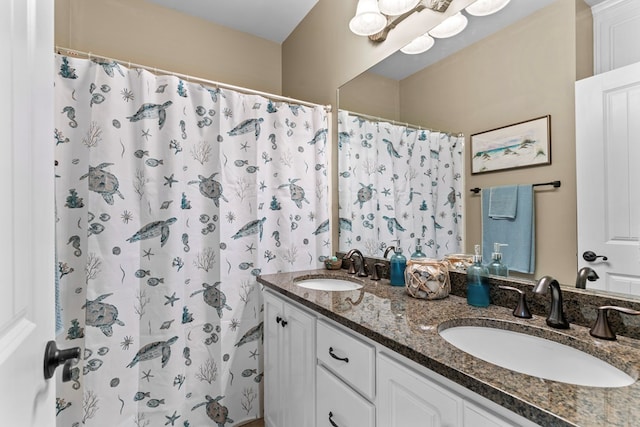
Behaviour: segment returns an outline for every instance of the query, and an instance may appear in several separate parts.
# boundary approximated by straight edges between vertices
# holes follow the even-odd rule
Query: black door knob
[[[44,364],[44,375],[45,379],[49,379],[53,377],[56,368],[61,365],[64,365],[63,372],[63,382],[68,382],[71,378],[71,366],[73,359],[79,359],[81,354],[81,349],[77,347],[61,350],[63,349],[58,349],[55,341],[48,341],[45,351]]]
[[[585,251],[583,254],[583,259],[588,262],[592,262],[597,260],[597,258],[602,258],[603,262],[608,260],[607,256],[602,255],[598,255],[592,251]]]

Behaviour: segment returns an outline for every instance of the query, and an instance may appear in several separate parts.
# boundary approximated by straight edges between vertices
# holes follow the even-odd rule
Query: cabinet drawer
[[[316,427],[375,427],[375,410],[374,406],[347,386],[322,366],[317,365],[317,395],[316,418]]]
[[[375,348],[349,334],[334,327],[325,322],[319,321],[317,325],[317,344],[316,348],[318,361],[372,401],[375,394]]]

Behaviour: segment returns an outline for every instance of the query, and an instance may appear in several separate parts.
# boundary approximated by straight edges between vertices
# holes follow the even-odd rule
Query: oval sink
[[[353,291],[362,288],[362,285],[348,280],[333,278],[311,278],[298,281],[294,281],[295,285],[308,289],[326,291]]]
[[[447,341],[459,349],[473,356],[493,364],[521,373],[554,381],[583,386],[600,387],[624,387],[632,384],[636,381],[624,372],[604,361],[584,352],[560,343],[519,332],[480,326],[455,326],[439,331],[440,335]]]

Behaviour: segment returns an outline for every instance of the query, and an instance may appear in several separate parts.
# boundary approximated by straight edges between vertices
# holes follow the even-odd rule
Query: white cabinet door
[[[597,272],[599,280],[586,283],[589,288],[635,295],[640,295],[640,253],[638,247],[638,238],[640,234],[640,193],[637,186],[640,181],[640,102],[640,62],[576,82],[576,149],[578,244],[578,268],[589,266]],[[587,250],[607,257],[606,262],[600,257],[594,262],[584,261],[583,254]]]
[[[265,347],[265,423],[267,427],[313,427],[315,418],[315,317],[285,301],[266,290],[264,295]]]
[[[281,384],[282,354],[282,337],[283,331],[280,325],[280,321],[275,321],[283,317],[283,301],[274,297],[270,293],[264,292],[264,349],[265,353],[264,358],[264,391],[265,409],[264,414],[266,427],[279,427],[284,426],[284,417],[282,401],[283,397],[280,392]]]
[[[294,306],[284,303],[284,316],[280,323],[284,332],[282,349],[284,353],[283,379],[288,377],[288,381],[283,381],[283,386],[287,388],[282,393],[285,399],[282,403],[285,415],[285,423],[283,427],[314,427],[315,413],[315,367],[316,363],[315,346],[315,318]]]
[[[0,270],[2,274],[0,308],[0,411],[2,426],[47,427],[55,426],[55,380],[45,381],[43,369],[44,354],[47,341],[54,338],[54,260],[53,141],[53,27],[54,13],[52,0],[5,0],[0,2],[0,56],[3,61],[0,72],[3,89],[0,101],[0,218],[2,242],[0,253]]]
[[[444,388],[384,355],[379,353],[377,368],[377,425],[387,427],[462,427],[462,399]]]

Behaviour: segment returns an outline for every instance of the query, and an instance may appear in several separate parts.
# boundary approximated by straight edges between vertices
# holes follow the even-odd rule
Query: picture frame
[[[551,116],[547,115],[470,135],[470,159],[472,175],[491,172],[545,165],[551,164]]]

